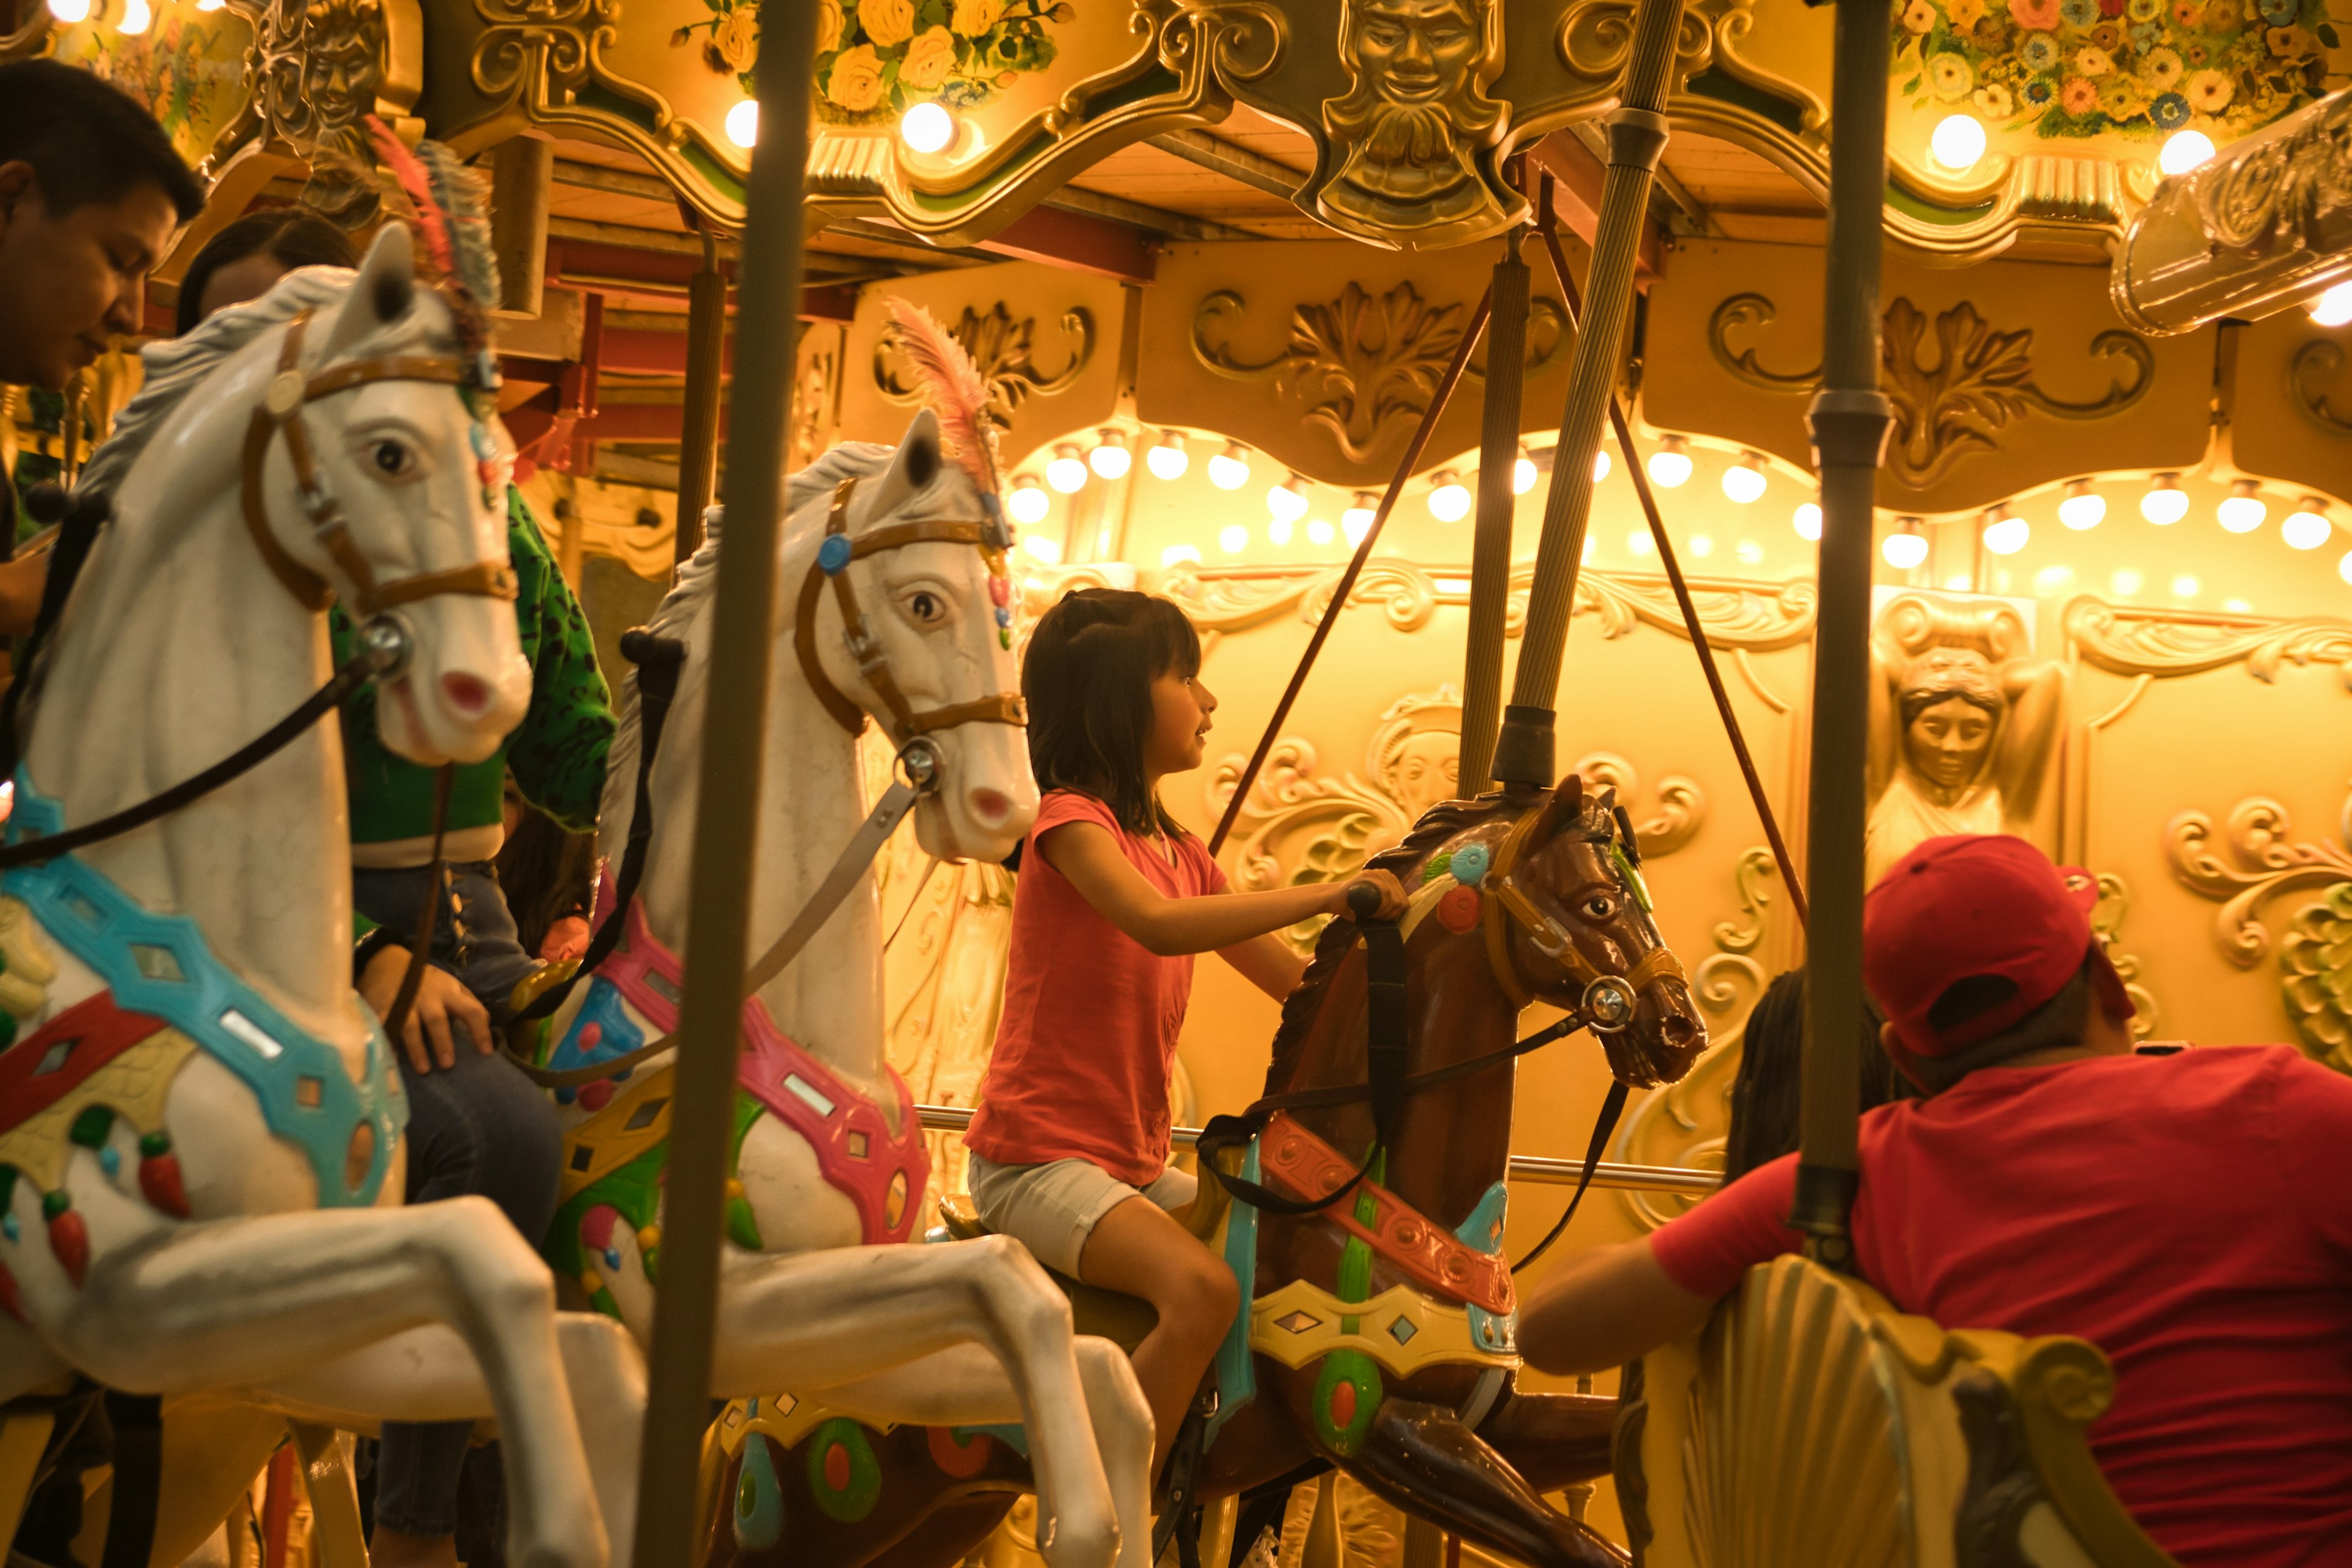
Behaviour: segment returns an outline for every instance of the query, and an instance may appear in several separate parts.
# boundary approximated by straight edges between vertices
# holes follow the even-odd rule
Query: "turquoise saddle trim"
[[[405,1100],[379,1022],[354,998],[371,1029],[362,1079],[354,1084],[339,1050],[302,1031],[212,955],[194,920],[149,911],[100,872],[71,854],[0,874],[0,893],[23,900],[47,933],[102,978],[120,1007],[163,1019],[242,1080],[253,1093],[273,1134],[299,1147],[315,1171],[320,1207],[362,1207],[374,1205],[407,1119]],[[5,833],[8,844],[62,832],[65,826],[61,805],[37,793],[21,767]],[[360,1124],[374,1128],[373,1155],[364,1179],[354,1187],[345,1184],[346,1153]]]
[[[1492,1185],[1456,1231],[1457,1239],[1476,1251],[1488,1256],[1498,1255],[1502,1247],[1508,1196],[1506,1183],[1498,1182]],[[1516,1355],[1516,1313],[1496,1314],[1475,1304],[1466,1304],[1472,1337],[1479,1349],[1491,1353]]]
[[[1240,1308],[1214,1359],[1219,1392],[1218,1407],[1208,1422],[1204,1447],[1213,1443],[1226,1422],[1255,1396],[1255,1361],[1250,1343],[1258,1239],[1258,1210],[1236,1197],[1231,1201],[1225,1240],[1225,1259],[1236,1280]],[[1258,1140],[1252,1138],[1245,1154],[1240,1178],[1255,1183],[1261,1179]]]

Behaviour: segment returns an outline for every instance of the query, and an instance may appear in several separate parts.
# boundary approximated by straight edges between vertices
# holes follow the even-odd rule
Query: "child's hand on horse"
[[[436,1064],[443,1069],[454,1068],[457,1058],[452,1023],[462,1028],[478,1052],[488,1055],[495,1047],[488,1016],[481,1003],[451,973],[427,963],[400,1041],[415,1073],[429,1073]],[[370,960],[358,989],[380,1018],[390,1014],[409,963],[409,951],[396,943],[381,948]],[[428,1056],[425,1041],[429,1034],[432,1047]]]
[[[1403,915],[1409,902],[1409,896],[1397,878],[1387,870],[1365,869],[1345,881],[1333,885],[1328,907],[1331,912],[1341,915],[1349,914],[1348,894],[1358,886],[1372,888],[1381,901],[1374,918],[1391,921]]]

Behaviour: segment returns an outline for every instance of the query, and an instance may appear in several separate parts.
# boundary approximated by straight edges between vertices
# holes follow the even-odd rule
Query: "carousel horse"
[[[488,363],[459,332],[462,300],[418,281],[407,228],[383,229],[358,273],[310,268],[178,341],[145,350],[147,382],[83,479],[113,508],[48,650],[7,830],[12,847],[0,900],[0,1403],[13,1416],[80,1377],[167,1405],[219,1393],[316,1421],[496,1416],[505,1438],[515,1563],[597,1568],[607,1549],[571,1389],[631,1388],[635,1348],[587,1317],[561,1328],[544,1266],[485,1199],[401,1207],[404,1100],[383,1031],[352,988],[348,833],[340,731],[313,721],[252,769],[143,826],[42,858],[22,847],[158,797],[305,703],[332,697],[324,605],[339,595],[368,626],[386,745],[431,766],[486,756],[520,717],[529,695],[512,612]],[[177,1563],[226,1515],[248,1466],[184,1542],[159,1526],[147,1561]]]
[[[1054,1568],[1138,1568],[1148,1531],[1149,1411],[1117,1347],[1073,1339],[1066,1303],[1023,1247],[1001,1237],[950,1247],[908,1246],[929,1175],[928,1154],[911,1096],[887,1062],[879,900],[864,871],[791,965],[756,985],[744,1008],[712,1390],[720,1398],[791,1387],[857,1421],[929,1427],[1019,1421],[1031,1435],[1046,1523],[1043,1552]],[[918,841],[939,857],[1002,858],[1024,835],[1037,805],[1013,680],[1005,534],[973,473],[943,455],[940,420],[922,411],[896,448],[857,443],[835,447],[793,479],[781,554],[751,926],[760,940],[795,926],[866,815],[857,741],[869,713],[929,784],[914,810]],[[655,1315],[672,1068],[667,1039],[677,1025],[721,517],[642,637],[687,647],[641,796],[635,784],[646,732],[646,668],[630,680],[608,774],[601,847],[622,866],[641,797],[653,803],[639,891],[617,911],[627,934],[550,1017],[534,1049],[567,1126],[560,1205],[544,1248],[565,1289],[645,1337]],[[823,1507],[856,1518],[872,1508],[868,1456],[835,1447],[818,1468]]]
[[[1419,889],[1402,922],[1403,1059],[1389,1079],[1402,1103],[1386,1141],[1378,1136],[1372,991],[1381,985],[1360,926],[1343,918],[1327,927],[1304,981],[1286,1004],[1255,1137],[1240,1149],[1234,1200],[1212,1181],[1183,1221],[1234,1266],[1246,1307],[1217,1357],[1194,1497],[1259,1496],[1277,1504],[1286,1480],[1334,1464],[1406,1512],[1516,1561],[1548,1568],[1622,1563],[1616,1548],[1542,1501],[1539,1493],[1609,1473],[1615,1400],[1517,1390],[1511,1268],[1501,1254],[1517,1054],[1556,1029],[1514,1044],[1515,1021],[1532,1001],[1559,1007],[1600,1038],[1618,1085],[1648,1086],[1680,1079],[1706,1042],[1680,964],[1659,936],[1623,814],[1570,777],[1556,791],[1515,788],[1433,807],[1402,845],[1370,862]],[[721,1418],[722,1482],[710,1489],[735,1510],[711,1521],[706,1564],[739,1568],[815,1560],[831,1568],[881,1561],[895,1568],[955,1563],[992,1528],[1026,1481],[1019,1432],[998,1428],[861,1437],[883,1456],[877,1489],[889,1507],[877,1525],[808,1506],[827,1436],[781,1423],[752,1402]],[[1091,1320],[1131,1346],[1153,1323],[1148,1304],[1067,1281],[1083,1331]],[[761,1544],[740,1524],[750,1501],[778,1489],[798,1522],[787,1548]],[[966,1199],[942,1205],[953,1235],[981,1234]],[[1253,1192],[1292,1209],[1337,1194],[1316,1212],[1286,1215],[1242,1201]]]

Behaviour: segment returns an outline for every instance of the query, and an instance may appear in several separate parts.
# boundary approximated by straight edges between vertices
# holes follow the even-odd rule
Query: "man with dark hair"
[[[1897,862],[1867,895],[1864,941],[1864,984],[1885,1014],[1888,1055],[1927,1096],[1872,1110],[1860,1125],[1861,1181],[1851,1220],[1858,1271],[1898,1307],[1952,1327],[2085,1338],[2105,1352],[2118,1374],[2116,1401],[2090,1435],[2108,1482],[2141,1526],[2180,1562],[2261,1568],[2352,1560],[2352,1082],[2283,1046],[2137,1054],[2129,1027],[2134,1007],[2088,924],[2096,882],[2007,835],[1931,838]],[[1767,1163],[1645,1238],[1570,1258],[1530,1296],[1518,1337],[1528,1361],[1548,1372],[1601,1371],[1696,1331],[1750,1267],[1801,1248],[1789,1226],[1796,1156]]]

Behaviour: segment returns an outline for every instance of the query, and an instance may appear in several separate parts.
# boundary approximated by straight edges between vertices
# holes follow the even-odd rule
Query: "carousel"
[[[357,1568],[368,1562],[362,1448],[386,1422],[474,1420],[505,1502],[474,1563],[946,1568],[2167,1564],[2106,1486],[2084,1436],[2115,1392],[2100,1347],[1903,1315],[1853,1273],[1863,893],[1925,838],[2011,833],[2098,879],[2094,925],[2154,1041],[2284,1042],[2352,1073],[2352,752],[2337,736],[2352,670],[2352,58],[2328,0],[0,0],[0,60],[53,56],[146,102],[210,191],[150,284],[147,327],[58,394],[0,388],[0,458],[28,500],[18,545],[89,563],[39,656],[39,710],[87,718],[23,727],[0,872],[0,1541],[61,1484],[79,1490],[81,1568]],[[1378,858],[1413,898],[1281,933],[1315,967],[1287,1009],[1204,966],[1177,1053],[1175,1141],[1209,1180],[1180,1219],[1232,1267],[1243,1305],[1164,1474],[1127,1359],[1152,1310],[1041,1269],[972,1209],[963,1142],[998,1026],[1020,843],[1034,806],[1018,663],[1037,616],[1087,585],[1163,595],[1200,634],[1217,732],[1165,802],[1243,889],[1343,881]],[[588,623],[620,717],[595,842],[607,878],[586,963],[542,970],[506,1045],[557,1104],[563,1163],[553,1226],[524,1239],[480,1203],[398,1205],[404,1108],[382,1028],[347,984],[349,850],[331,706],[373,682],[387,748],[429,766],[487,755],[520,715],[507,556],[483,551],[506,458]],[[1549,1260],[1656,1228],[1718,1187],[1747,1017],[1776,974],[1809,971],[1797,1224],[1809,1251],[1753,1272],[1702,1335],[1601,1378],[1548,1378],[1521,1362],[1514,1310]],[[294,275],[237,325],[172,341],[178,283],[206,239],[249,213],[302,207],[352,237],[357,278]],[[401,500],[348,453],[356,407],[410,430],[440,499]],[[880,616],[918,561],[951,635]],[[316,626],[331,597],[364,633],[340,668]]]

